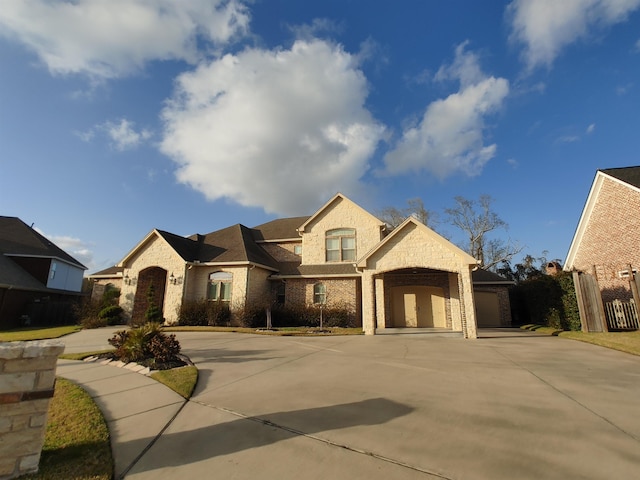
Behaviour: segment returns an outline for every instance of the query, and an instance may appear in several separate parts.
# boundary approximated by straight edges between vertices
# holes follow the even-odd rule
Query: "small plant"
[[[180,345],[174,334],[168,335],[162,332],[159,323],[148,323],[139,327],[128,330],[117,331],[108,342],[116,349],[113,354],[113,358],[126,362],[135,362],[147,365],[153,368],[160,368],[173,362],[182,363],[177,357],[181,349]]]

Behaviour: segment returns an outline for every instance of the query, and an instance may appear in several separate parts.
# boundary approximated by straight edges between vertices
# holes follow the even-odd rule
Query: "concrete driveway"
[[[235,479],[516,479],[569,479],[640,478],[640,357],[555,337],[539,336],[526,331],[482,331],[483,339],[469,340],[431,336],[427,334],[309,338],[293,337],[271,337],[224,333],[178,333],[184,351],[197,365],[201,374],[194,397],[128,474],[132,479],[214,478]]]

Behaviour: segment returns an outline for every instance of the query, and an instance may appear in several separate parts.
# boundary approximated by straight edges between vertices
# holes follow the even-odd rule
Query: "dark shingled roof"
[[[353,264],[349,263],[322,264],[316,265],[302,265],[298,262],[281,262],[278,275],[293,275],[316,276],[320,277],[326,275],[353,275],[358,273]]]
[[[253,228],[254,237],[256,241],[262,241],[286,239],[300,239],[297,229],[307,221],[310,217],[308,215],[303,217],[296,217],[277,219],[260,225]]]
[[[45,237],[16,217],[12,217],[0,216],[0,253],[7,255],[20,255],[38,257],[58,258],[86,270],[86,267]]]
[[[472,283],[495,284],[514,284],[514,282],[507,279],[495,273],[482,269],[478,269],[472,272]]]
[[[31,291],[49,291],[45,286],[9,258],[0,254],[0,286],[4,287],[9,286],[17,289]]]
[[[107,276],[116,277],[121,275],[124,269],[123,267],[113,266],[100,271],[94,273],[90,275],[90,277],[99,276]]]
[[[238,224],[204,235],[197,234],[183,240],[188,240],[197,246],[196,254],[190,258],[184,257],[185,260],[205,262],[232,262],[247,261],[277,268],[278,264],[268,253],[255,243],[252,230],[240,224]],[[189,245],[183,245],[184,248]]]
[[[626,183],[635,187],[640,188],[640,166],[636,166],[632,167],[614,168],[600,170],[603,171],[602,172]]]

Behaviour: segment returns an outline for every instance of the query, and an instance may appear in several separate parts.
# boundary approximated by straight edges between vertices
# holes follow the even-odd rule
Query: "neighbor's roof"
[[[12,260],[5,256],[0,254],[0,287],[5,288],[14,288],[19,290],[36,291],[50,291],[41,282],[36,279]]]
[[[516,283],[503,277],[493,272],[485,270],[479,268],[476,270],[472,271],[472,282],[474,285],[478,285],[482,284],[487,285],[492,284],[497,285],[501,284],[506,285],[512,285]]]
[[[56,258],[74,265],[84,270],[88,269],[85,266],[45,237],[16,217],[0,216],[0,253],[9,256],[20,256],[35,257]]]
[[[296,217],[277,219],[260,225],[253,228],[254,237],[257,242],[271,241],[289,239],[293,239],[300,240],[301,238],[297,229],[307,221],[311,217],[307,216]]]
[[[617,179],[635,187],[640,188],[640,166],[632,166],[634,167],[613,168],[600,170],[600,171]]]
[[[112,266],[89,275],[89,278],[100,277],[105,278],[109,278],[122,277],[122,275],[124,268],[116,266]]]

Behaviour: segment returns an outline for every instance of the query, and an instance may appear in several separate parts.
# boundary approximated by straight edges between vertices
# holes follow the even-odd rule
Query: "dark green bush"
[[[220,301],[215,302],[202,299],[203,300],[184,301],[178,311],[178,321],[179,325],[197,326],[226,326],[230,325],[231,319],[231,312],[228,303]]]
[[[524,281],[512,289],[511,294],[512,307],[518,323],[532,323],[551,327],[561,330],[580,330],[581,326],[572,274],[567,271],[556,275],[545,275]]]
[[[295,306],[276,304],[271,307],[272,328],[287,327],[320,327],[320,307],[303,305]],[[357,324],[355,313],[349,307],[341,306],[322,307],[323,323],[323,327],[355,327]],[[266,308],[260,307],[246,310],[235,317],[239,324],[245,327],[258,328],[266,326]]]
[[[121,318],[123,310],[120,306],[115,305],[111,305],[104,308],[98,313],[98,318],[106,320],[108,325],[114,325],[120,323]]]

